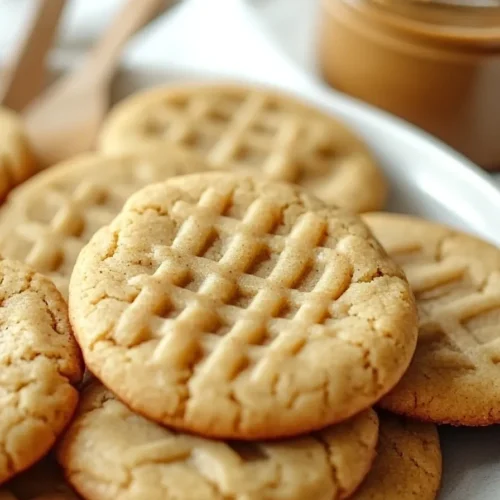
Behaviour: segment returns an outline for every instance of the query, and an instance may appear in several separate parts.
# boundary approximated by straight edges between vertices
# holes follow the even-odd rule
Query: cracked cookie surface
[[[403,266],[416,297],[420,320],[418,344],[414,358],[407,373],[393,391],[380,402],[382,406],[394,412],[423,420],[458,425],[488,425],[500,422],[500,250],[484,241],[438,224],[407,216],[388,214],[371,214],[364,219],[396,262]]]
[[[395,385],[409,364],[416,342],[416,309],[410,289],[400,269],[390,260],[357,216],[326,205],[294,185],[259,181],[250,176],[225,173],[208,173],[174,178],[164,183],[150,186],[135,194],[112,224],[99,231],[79,256],[70,284],[70,317],[89,369],[135,411],[167,425],[212,437],[248,439],[292,436],[341,421],[367,408]]]
[[[132,153],[106,157],[95,154],[83,154],[45,170],[14,190],[0,212],[0,255],[24,262],[51,279],[63,295],[67,296],[70,275],[79,252],[97,230],[111,221],[118,214],[127,198],[136,191],[148,184],[164,180],[172,176],[204,170],[205,166],[198,158],[173,148],[144,147]]]
[[[127,98],[112,110],[102,128],[100,143],[102,150],[108,152],[122,152],[138,144],[174,144],[199,155],[217,169],[248,168],[263,174],[270,179],[297,183],[328,203],[336,204],[357,212],[383,209],[387,194],[387,181],[368,148],[347,126],[336,119],[290,96],[262,88],[231,85],[182,85],[149,90]]]
[[[378,418],[373,410],[366,411],[347,422],[295,439],[267,442],[215,441],[174,431],[147,420],[131,411],[97,381],[92,381],[82,393],[82,401],[77,414],[57,449],[57,457],[73,487],[88,500],[137,500],[160,498],[167,500],[302,500],[306,499],[335,500],[346,498],[360,483],[368,471],[374,457],[378,432]]]
[[[78,394],[74,385],[80,381],[83,369],[79,349],[72,335],[64,299],[48,279],[19,263],[7,260],[0,260],[0,484],[27,468],[46,453],[69,420],[77,404]]]
[[[377,448],[377,454],[372,467],[360,488],[350,498],[354,500],[434,500],[438,493],[441,481],[442,465],[442,460],[438,433],[436,428],[433,424],[411,421],[389,414],[383,413],[379,415],[380,420],[379,437]]]

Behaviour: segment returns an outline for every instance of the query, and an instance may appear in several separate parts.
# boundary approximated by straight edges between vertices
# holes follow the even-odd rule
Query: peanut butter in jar
[[[383,0],[322,0],[322,13],[320,23],[319,60],[325,79],[337,89],[388,111],[417,125],[438,137],[483,167],[491,170],[500,169],[500,0],[441,0],[437,1]]]

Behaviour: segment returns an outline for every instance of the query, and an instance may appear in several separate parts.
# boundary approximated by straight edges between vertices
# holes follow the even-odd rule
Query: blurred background
[[[165,9],[125,44],[112,92],[112,102],[139,88],[181,79],[214,78],[233,78],[275,85],[304,94],[328,83],[336,89],[400,117],[430,132],[488,171],[500,169],[500,34],[500,8],[497,0],[479,0],[469,4],[460,0],[436,0],[432,2],[386,0],[196,0],[164,0]],[[67,0],[54,47],[49,56],[51,72],[48,83],[57,75],[77,65],[114,19],[126,2],[119,0]],[[0,0],[0,60],[5,68],[37,5],[44,0]]]
[[[319,0],[248,0],[248,6],[255,11],[264,28],[268,30],[282,49],[303,68],[312,71],[316,66],[313,43],[319,5]],[[123,4],[123,0],[68,0],[59,29],[57,42],[50,57],[55,70],[76,65],[96,39],[100,35]],[[30,18],[37,0],[0,0],[0,60],[5,61]],[[135,53],[141,53],[142,46],[147,45],[148,33],[154,32],[151,37],[156,38],[158,32],[168,30],[175,13],[175,5],[173,9],[168,8],[140,32],[136,39],[130,42],[124,52],[125,66],[129,57],[133,61]],[[213,6],[214,16],[224,15],[218,4],[222,5],[226,2],[219,0],[209,0]],[[162,47],[161,51],[166,58],[168,50]],[[162,57],[158,49],[156,55],[161,62]],[[191,36],[196,37],[194,31]]]

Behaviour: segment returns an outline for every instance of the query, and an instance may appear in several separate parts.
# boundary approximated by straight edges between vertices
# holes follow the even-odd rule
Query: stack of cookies
[[[261,89],[221,86],[196,86],[152,91],[128,99],[111,114],[99,140],[103,152],[84,155],[48,169],[14,190],[0,212],[0,319],[0,500],[176,500],[435,499],[439,488],[442,462],[436,424],[486,425],[500,422],[495,373],[499,358],[497,326],[500,319],[500,251],[479,240],[427,221],[389,213],[354,214],[384,208],[386,181],[364,144],[342,125],[306,105]]]

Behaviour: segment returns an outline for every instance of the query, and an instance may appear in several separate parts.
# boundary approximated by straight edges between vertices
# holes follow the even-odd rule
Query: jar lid
[[[423,35],[426,34],[438,37],[451,43],[470,44],[474,45],[479,44],[497,48],[500,41],[500,0],[345,0],[349,3],[363,2],[368,5],[372,5],[375,10],[379,10],[392,17],[399,18],[398,25],[405,25],[407,30]]]

